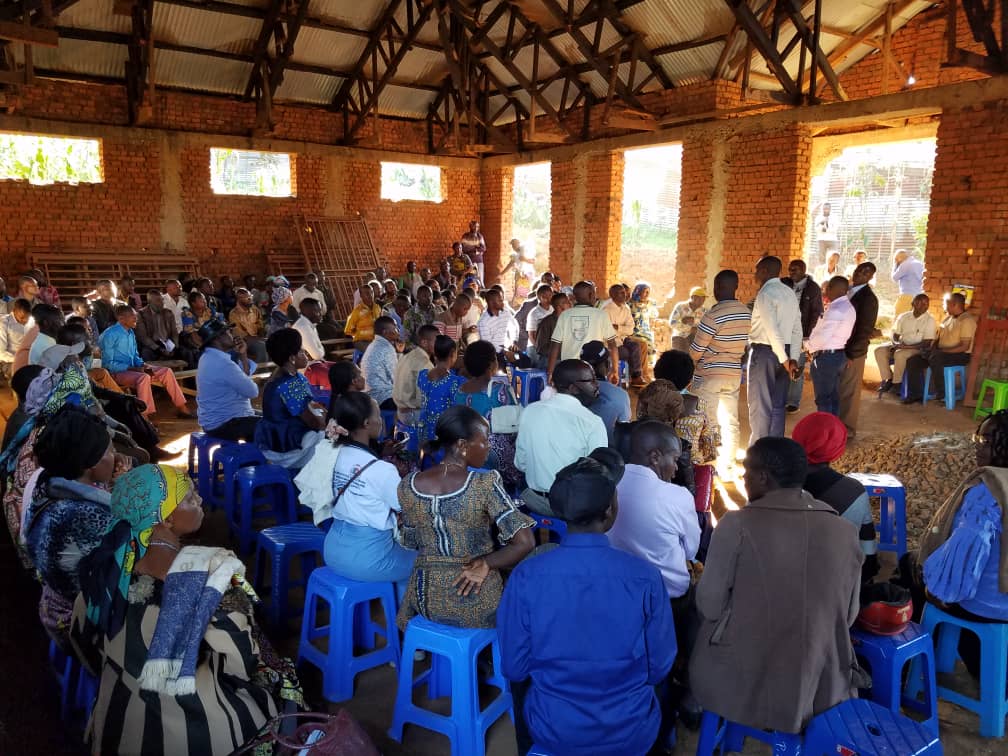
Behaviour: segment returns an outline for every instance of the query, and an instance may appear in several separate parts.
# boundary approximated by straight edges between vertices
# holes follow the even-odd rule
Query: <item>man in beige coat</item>
[[[859,611],[859,584],[863,557],[855,527],[838,516],[832,508],[801,490],[808,464],[802,447],[789,438],[767,437],[759,440],[746,452],[744,481],[750,500],[744,509],[726,514],[713,534],[704,571],[696,591],[696,606],[703,622],[690,661],[690,680],[693,693],[703,708],[739,724],[791,733],[800,733],[812,717],[855,695],[857,664],[848,631]]]

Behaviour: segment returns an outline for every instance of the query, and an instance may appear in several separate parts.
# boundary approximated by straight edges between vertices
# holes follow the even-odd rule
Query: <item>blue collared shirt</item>
[[[507,582],[497,613],[497,627],[501,645],[503,674],[512,681],[532,680],[523,712],[534,740],[548,752],[576,756],[618,756],[647,753],[657,735],[662,714],[653,688],[667,677],[678,649],[669,600],[658,569],[640,559],[611,547],[605,534],[569,533],[558,548],[520,563]]]
[[[367,348],[361,360],[360,367],[366,383],[365,390],[379,405],[392,397],[394,376],[398,360],[398,354],[394,345],[384,337],[376,335],[373,341]]]
[[[112,374],[124,372],[133,368],[139,368],[145,365],[139,354],[135,334],[117,322],[102,333],[99,342],[101,350],[102,366]]]
[[[632,419],[629,395],[626,390],[607,381],[599,380],[599,396],[589,408],[593,413],[602,419],[606,427],[610,446],[613,442],[614,429],[616,422],[627,422]]]
[[[249,400],[256,398],[259,392],[257,384],[249,377],[256,369],[256,363],[249,359],[249,371],[246,375],[228,353],[219,349],[207,348],[199,359],[196,378],[197,386],[197,415],[200,426],[205,430],[216,429],[231,419],[255,415]]]

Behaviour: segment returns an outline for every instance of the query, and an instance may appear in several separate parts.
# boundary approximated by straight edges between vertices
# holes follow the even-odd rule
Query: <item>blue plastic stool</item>
[[[297,495],[287,470],[280,465],[261,464],[242,467],[233,472],[233,485],[236,490],[236,501],[226,508],[229,527],[239,542],[239,550],[244,553],[251,549],[255,540],[252,520],[270,518],[281,524],[297,522]]]
[[[227,514],[227,519],[231,520],[235,494],[234,477],[236,472],[243,467],[254,465],[266,465],[266,459],[255,444],[224,444],[212,452],[208,495],[202,498],[213,508],[223,508]]]
[[[814,717],[806,728],[801,756],[837,756],[841,754],[865,756],[941,756],[943,752],[938,733],[921,724],[866,699],[850,699]]]
[[[96,701],[99,690],[99,680],[90,674],[87,670],[81,667],[77,682],[75,698],[75,708],[84,713],[84,722],[89,721]]]
[[[980,719],[979,733],[983,737],[1003,737],[1005,733],[1005,719],[1008,714],[1008,699],[1005,694],[1008,681],[1008,623],[981,623],[954,617],[931,603],[925,605],[921,626],[933,637],[936,649],[936,667],[938,672],[951,672],[958,657],[957,649],[960,632],[965,629],[977,635],[981,645],[980,700],[975,699],[941,685],[937,686],[938,696],[978,714]]]
[[[396,604],[394,584],[388,583],[355,581],[342,577],[329,567],[320,567],[311,573],[306,594],[297,663],[309,662],[323,672],[323,696],[327,701],[336,702],[352,699],[354,692],[354,679],[358,673],[390,662],[398,664],[400,659],[399,637],[395,624]],[[380,600],[384,614],[384,628],[371,620],[370,609],[372,600]],[[329,623],[318,625],[319,601],[329,604]],[[329,649],[323,652],[313,641],[326,637]],[[386,644],[379,648],[375,644],[375,635],[385,637]],[[355,656],[355,647],[366,649],[367,653]]]
[[[710,711],[704,711],[699,734],[696,756],[712,756],[717,750],[721,753],[742,752],[746,738],[751,737],[771,746],[774,756],[803,756],[801,735],[761,730],[731,722]]]
[[[553,755],[547,752],[547,751],[537,744],[533,744],[532,748],[527,752],[526,756],[551,756]]]
[[[324,544],[324,532],[309,522],[294,522],[264,529],[258,533],[254,573],[254,586],[261,596],[269,591],[270,601],[268,607],[269,619],[274,628],[281,628],[290,615],[300,615],[300,609],[295,609],[292,613],[288,608],[287,596],[291,587],[300,586],[307,592],[307,585],[311,572],[321,563]],[[300,555],[302,564],[301,581],[292,585],[289,576],[290,562]],[[264,580],[267,561],[270,565],[271,584],[266,586]]]
[[[567,522],[559,518],[542,515],[529,510],[525,507],[522,511],[536,521],[536,529],[541,529],[547,532],[549,541],[554,542],[558,542],[565,536],[567,528]]]
[[[496,629],[466,629],[446,626],[415,616],[406,628],[393,721],[389,736],[401,743],[405,724],[410,723],[444,734],[451,741],[451,753],[456,756],[482,756],[485,752],[485,733],[490,726],[506,713],[513,717],[513,703],[508,683],[501,673],[500,648]],[[488,645],[492,648],[493,674],[485,681],[501,689],[501,693],[484,709],[480,710],[476,658]],[[451,716],[440,715],[413,703],[413,688],[424,683],[428,686],[428,697],[432,699],[447,696],[452,697]],[[431,652],[431,669],[413,678],[414,655],[419,649]]]
[[[947,410],[953,410],[957,401],[965,398],[966,383],[967,379],[966,372],[966,366],[946,366],[943,371],[945,390],[945,405]],[[924,394],[926,401],[934,396],[930,392],[930,384],[932,372],[930,368],[925,371],[924,386]],[[960,383],[957,388],[955,377],[960,375]]]
[[[212,470],[212,456],[216,449],[223,446],[235,446],[239,444],[210,436],[201,432],[192,432],[190,436],[188,451],[188,476],[197,483],[197,490],[200,495],[209,505],[213,505]]]
[[[902,633],[892,636],[881,636],[859,629],[852,629],[851,634],[856,654],[870,664],[872,677],[871,700],[899,715],[902,706],[927,714],[928,718],[922,722],[934,735],[938,735],[938,711],[934,649],[931,636],[915,623],[911,622]],[[913,661],[910,674],[913,679],[909,681],[904,692],[902,681],[902,672],[906,664]],[[924,702],[918,700],[918,693],[924,693]]]
[[[74,656],[63,651],[55,642],[51,640],[48,651],[50,667],[56,677],[60,693],[60,717],[63,722],[68,721],[72,710],[72,701],[74,682],[78,674],[79,666]]]
[[[892,475],[884,474],[853,473],[849,475],[863,484],[869,496],[880,498],[879,550],[895,552],[899,558],[907,552],[906,499],[905,490],[901,481]]]
[[[514,376],[513,381],[514,389],[522,406],[526,406],[533,402],[538,401],[547,384],[547,372],[542,370],[514,368],[513,372]]]
[[[629,385],[629,366],[627,361],[620,360],[618,364],[618,371],[619,383],[623,388],[627,388]]]

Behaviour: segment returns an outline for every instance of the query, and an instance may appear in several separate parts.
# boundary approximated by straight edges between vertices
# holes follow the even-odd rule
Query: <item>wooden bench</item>
[[[94,289],[99,280],[110,279],[116,283],[126,276],[134,279],[136,292],[144,296],[152,287],[162,291],[166,281],[175,279],[184,274],[190,277],[199,277],[199,263],[197,259],[180,253],[153,252],[136,250],[119,252],[91,250],[81,251],[37,252],[29,254],[28,259],[31,267],[42,271],[52,285],[58,289],[64,306],[69,305],[69,299],[83,296]]]
[[[306,273],[312,268],[302,252],[293,250],[280,251],[270,250],[266,255],[268,269],[272,275],[282,275],[288,278],[292,283],[296,280],[301,281]]]

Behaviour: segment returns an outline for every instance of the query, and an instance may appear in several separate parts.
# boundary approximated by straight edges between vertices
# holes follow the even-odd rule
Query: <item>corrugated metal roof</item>
[[[217,10],[233,5],[240,13],[226,13],[159,0],[154,11],[155,39],[191,47],[250,56],[263,21],[247,14],[250,7],[261,15],[270,0],[218,0]],[[735,24],[733,15],[723,0],[645,0],[627,9],[621,17],[627,26],[641,35],[650,49],[727,34]],[[251,69],[247,62],[161,50],[156,57],[156,81],[161,85],[225,93],[243,93]],[[122,45],[62,38],[57,49],[36,48],[35,59],[38,68],[119,79],[123,77],[126,48]],[[293,57],[293,62],[338,71],[353,70],[365,48],[366,36],[307,26],[301,29]],[[312,0],[310,18],[359,30],[371,30],[386,10],[389,0]],[[681,85],[709,78],[724,45],[718,42],[658,56],[659,63],[673,81]],[[131,19],[113,12],[113,0],[80,0],[61,15],[60,26],[128,35]],[[329,103],[343,78],[289,69],[276,98],[309,103]],[[824,25],[850,33],[883,14],[888,0],[824,0]],[[436,84],[448,73],[443,53],[414,46],[404,57],[395,75],[396,82]],[[435,93],[390,86],[379,99],[380,113],[423,118]],[[548,33],[563,28],[539,0],[522,0],[515,5]],[[569,64],[583,64],[586,60],[569,33],[553,36],[552,43]],[[900,28],[917,13],[933,5],[932,0],[919,0],[893,18],[893,29]],[[609,82],[592,68],[582,78],[597,96],[605,96]],[[869,45],[858,45],[835,67],[840,73],[872,50]],[[515,86],[517,80],[498,62],[487,57],[485,63],[505,86]],[[437,15],[422,28],[417,40],[428,45],[438,44]],[[556,73],[558,63],[545,51],[539,58],[539,80]],[[531,76],[532,52],[524,48],[512,58],[524,75]],[[622,38],[610,22],[602,24],[602,48],[617,44]],[[507,29],[506,13],[487,35],[499,44],[505,40]],[[828,54],[846,42],[844,36],[823,34],[823,46]],[[555,83],[545,90],[545,97],[556,106],[563,86]],[[769,75],[766,63],[754,54],[752,72]],[[779,90],[779,86],[757,75],[750,84]],[[795,51],[786,63],[793,76],[796,72],[799,53]],[[575,12],[585,10],[590,0],[574,0]],[[582,28],[589,40],[594,37],[594,24]],[[405,29],[405,10],[401,7],[396,18]],[[514,93],[527,106],[530,97],[524,92]],[[802,10],[810,14],[813,2],[808,0]],[[619,70],[624,78],[630,67],[623,63]],[[484,19],[493,5],[488,3],[482,14]],[[379,73],[385,68],[379,57]],[[648,89],[660,87],[656,80]]]

